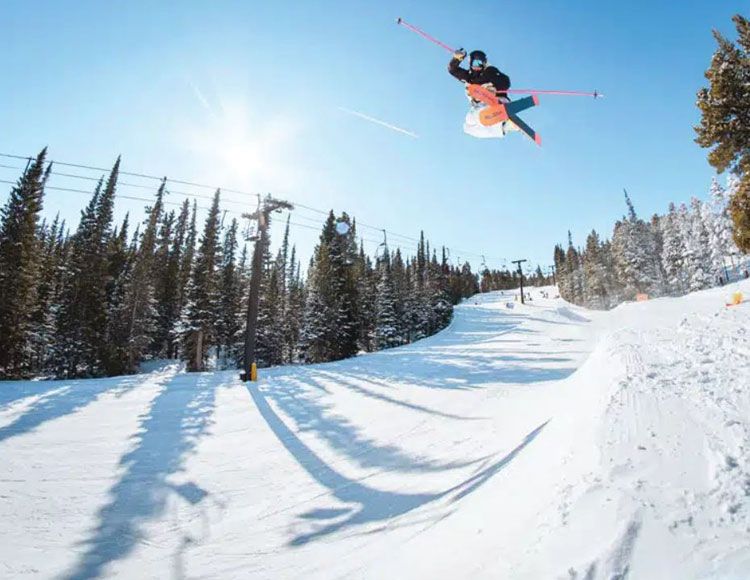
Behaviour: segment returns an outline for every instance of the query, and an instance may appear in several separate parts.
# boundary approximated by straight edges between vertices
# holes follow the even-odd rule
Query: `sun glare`
[[[247,99],[236,99],[222,98],[218,104],[211,104],[196,88],[196,97],[201,106],[201,114],[196,116],[188,127],[183,145],[193,153],[199,166],[225,183],[231,183],[234,187],[254,190],[266,188],[294,186],[298,182],[297,165],[288,162],[300,131],[300,123],[277,115],[268,117],[252,107]]]

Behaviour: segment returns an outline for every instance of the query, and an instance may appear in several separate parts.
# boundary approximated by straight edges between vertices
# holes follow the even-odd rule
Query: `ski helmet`
[[[487,56],[483,51],[479,50],[475,50],[470,53],[470,57],[469,62],[471,67],[475,67],[476,62],[482,63],[480,65],[483,69],[487,63]]]

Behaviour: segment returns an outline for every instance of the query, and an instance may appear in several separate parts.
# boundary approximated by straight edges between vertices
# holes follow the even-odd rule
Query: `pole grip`
[[[410,24],[401,18],[397,18],[397,25],[401,25],[410,30],[421,36],[427,40],[439,46],[449,52],[453,53],[455,50],[446,44],[428,34],[422,30],[415,26]]]

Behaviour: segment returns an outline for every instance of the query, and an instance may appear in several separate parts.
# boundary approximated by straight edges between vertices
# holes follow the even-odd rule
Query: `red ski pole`
[[[397,20],[397,24],[403,26],[408,29],[418,34],[429,41],[452,53],[456,51],[449,46],[431,36],[417,27],[410,24],[405,21],[399,17]]]
[[[506,91],[499,91],[504,93],[537,94],[544,94],[568,96],[587,96],[595,98],[602,98],[605,96],[597,91],[590,92],[578,91],[556,90],[521,89],[509,89]]]
[[[502,93],[531,94],[544,94],[570,96],[587,96],[595,98],[600,98],[604,96],[596,91],[592,92],[577,91],[555,90],[518,89],[510,89]],[[449,52],[454,53],[454,49],[415,26],[405,21],[400,16],[397,20],[397,24],[402,26],[412,31]]]

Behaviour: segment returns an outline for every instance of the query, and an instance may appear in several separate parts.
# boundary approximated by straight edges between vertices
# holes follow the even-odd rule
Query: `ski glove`
[[[466,49],[460,48],[453,53],[453,58],[460,62],[465,58],[467,54],[465,50]]]

